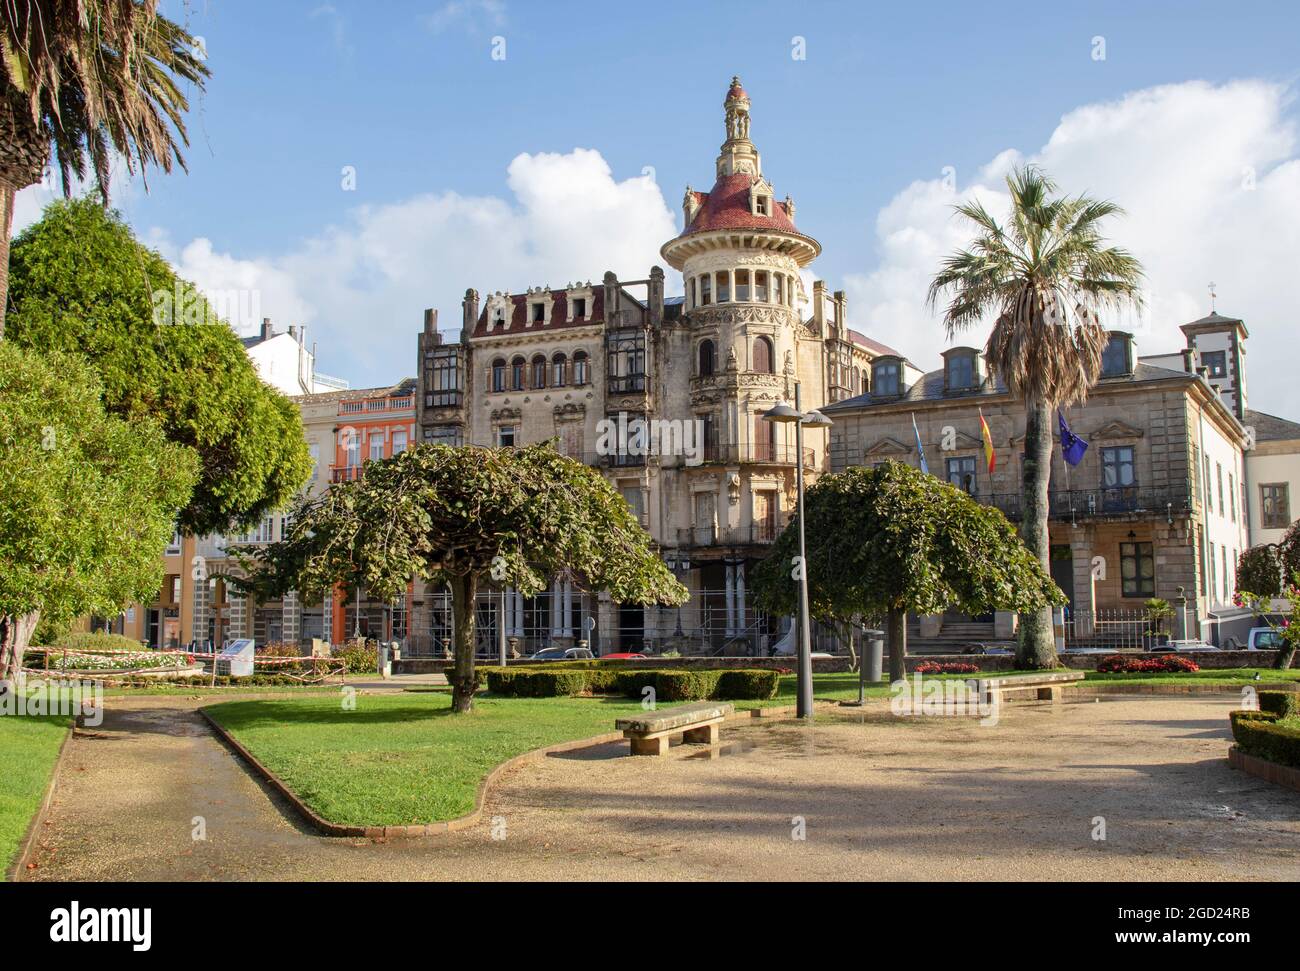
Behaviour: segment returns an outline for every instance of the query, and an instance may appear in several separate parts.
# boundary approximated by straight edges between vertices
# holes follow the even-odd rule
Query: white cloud
[[[422,18],[426,27],[437,34],[455,25],[460,25],[470,32],[477,32],[485,26],[495,28],[503,27],[507,20],[505,3],[501,0],[448,0],[432,13]]]
[[[1177,326],[1209,312],[1208,283],[1217,283],[1219,312],[1243,318],[1250,331],[1248,373],[1252,406],[1300,417],[1300,387],[1291,378],[1297,303],[1293,282],[1296,253],[1300,251],[1300,163],[1295,122],[1288,116],[1293,92],[1283,85],[1250,80],[1216,85],[1195,81],[1138,91],[1114,102],[1084,106],[1065,115],[1042,147],[1026,157],[1008,148],[953,192],[938,179],[915,182],[900,191],[878,215],[875,228],[880,259],[875,268],[846,277],[854,327],[907,353],[923,368],[937,367],[937,348],[945,345],[940,324],[924,307],[926,287],[942,256],[968,243],[971,233],[951,212],[955,203],[975,196],[1000,217],[1009,205],[1001,179],[1013,165],[1030,160],[1043,166],[1064,192],[1083,192],[1117,201],[1128,213],[1110,222],[1107,235],[1136,254],[1147,270],[1149,310],[1143,319],[1116,319],[1111,325],[1137,331],[1140,354],[1161,353],[1184,345]],[[958,339],[982,346],[987,327]]]
[[[420,195],[394,204],[357,208],[342,225],[331,226],[288,253],[252,258],[220,253],[203,237],[179,246],[158,230],[147,238],[188,279],[207,292],[257,290],[261,314],[272,317],[278,330],[296,322],[309,324],[308,339],[318,341],[322,368],[360,384],[383,384],[415,373],[415,340],[425,307],[439,307],[442,330],[459,329],[464,289],[520,291],[535,284],[559,287],[577,279],[598,281],[607,269],[625,278],[643,279],[658,258],[658,247],[678,231],[658,186],[646,176],[617,181],[599,151],[577,149],[567,154],[520,154],[510,163],[506,177],[512,198],[463,196],[452,192]]]

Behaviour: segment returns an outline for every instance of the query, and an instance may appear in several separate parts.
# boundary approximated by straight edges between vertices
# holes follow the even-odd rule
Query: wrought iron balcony
[[[1049,518],[1056,520],[1069,521],[1089,519],[1130,518],[1143,515],[1162,516],[1187,514],[1191,508],[1190,494],[1188,488],[1143,489],[1136,486],[1085,490],[1054,490],[1049,493]],[[1023,518],[1023,496],[1019,493],[974,495],[979,502],[999,508],[1011,521]]]
[[[782,532],[782,525],[774,521],[769,521],[743,526],[721,529],[713,525],[691,527],[677,530],[677,546],[682,547],[704,547],[764,545],[773,543]]]

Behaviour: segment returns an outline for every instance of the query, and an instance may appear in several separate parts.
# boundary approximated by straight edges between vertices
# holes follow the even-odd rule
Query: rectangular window
[[[392,454],[397,455],[405,451],[407,447],[408,434],[406,430],[394,430],[392,440]]]
[[[497,443],[499,447],[514,447],[516,444],[516,428],[512,425],[503,425],[498,428]]]
[[[1208,566],[1207,589],[1207,599],[1213,602],[1217,585],[1217,573],[1215,552],[1213,542],[1207,544],[1207,554],[1206,561]]]
[[[1112,337],[1103,352],[1101,371],[1101,376],[1106,377],[1123,375],[1129,373],[1130,369],[1129,360],[1129,345],[1127,339],[1120,337]]]
[[[971,495],[976,495],[976,472],[977,466],[975,456],[966,457],[950,458],[946,459],[946,476],[949,483]]]
[[[750,298],[750,275],[748,269],[739,269],[735,271],[735,299],[739,302],[747,302]]]
[[[699,277],[700,291],[700,301],[701,305],[708,305],[712,303],[712,289],[711,278],[707,275]]]
[[[754,281],[754,299],[759,302],[767,302],[768,298],[768,275],[766,271],[756,271]]]
[[[1200,358],[1202,366],[1208,369],[1209,378],[1223,378],[1227,376],[1226,357],[1226,351],[1220,351],[1201,352]]]
[[[1267,529],[1285,529],[1290,525],[1289,506],[1289,483],[1284,483],[1260,484],[1261,514],[1261,527]]]
[[[645,522],[643,491],[640,486],[621,486],[620,492],[638,522]]]
[[[384,432],[372,432],[369,437],[369,458],[375,461],[384,459]]]
[[[754,492],[754,509],[755,541],[760,542],[774,542],[778,534],[777,506],[777,492],[768,490]]]
[[[172,537],[167,546],[165,551],[165,555],[176,555],[181,553],[181,537],[179,532],[174,532]]]
[[[309,445],[310,456],[312,460],[312,467],[311,480],[314,481],[319,477],[320,453],[320,445],[316,442]]]
[[[730,281],[729,274],[724,271],[716,272],[716,278],[717,301],[720,303],[730,301]]]
[[[543,323],[545,320],[545,304],[539,302],[532,304],[532,321],[535,323]]]
[[[587,315],[586,304],[585,298],[575,298],[573,302],[573,315],[574,319],[585,319]]]
[[[457,355],[453,353],[439,353],[434,358],[427,380],[426,405],[432,407],[445,407],[459,405],[460,387]]]
[[[1127,542],[1121,544],[1121,571],[1122,593],[1123,597],[1138,597],[1149,598],[1154,596],[1155,587],[1154,580],[1155,565],[1154,560],[1153,544],[1148,542]]]
[[[1218,506],[1219,512],[1222,517],[1226,510],[1224,499],[1224,493],[1223,470],[1221,463],[1216,463]]]
[[[1229,579],[1228,550],[1226,546],[1221,547],[1222,563],[1222,582],[1223,584],[1221,602],[1227,603],[1229,599]]]
[[[1207,512],[1213,512],[1214,506],[1209,454],[1205,454],[1203,462],[1205,492],[1205,503]]]
[[[784,276],[781,274],[774,274],[775,294],[775,302],[782,305],[785,303],[784,282]]]
[[[965,390],[974,387],[974,362],[972,357],[966,354],[960,354],[949,358],[948,363],[948,386],[950,390]]]
[[[1103,477],[1103,487],[1108,489],[1132,487],[1135,483],[1134,450],[1132,446],[1103,447],[1101,453]]]
[[[1233,474],[1229,472],[1228,477],[1228,493],[1227,495],[1230,518],[1232,522],[1236,522],[1236,495],[1235,480]]]
[[[461,429],[459,425],[449,424],[426,427],[424,431],[425,441],[431,444],[437,444],[451,446],[459,446],[461,442]]]
[[[617,393],[639,392],[645,389],[645,332],[638,330],[634,332],[613,334],[608,337],[608,369],[607,373],[610,391]]]

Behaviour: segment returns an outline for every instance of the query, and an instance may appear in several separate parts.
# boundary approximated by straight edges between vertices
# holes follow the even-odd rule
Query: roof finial
[[[1211,312],[1212,314],[1216,313],[1216,302],[1217,296],[1216,289],[1216,285],[1212,280],[1208,286],[1211,302]]]

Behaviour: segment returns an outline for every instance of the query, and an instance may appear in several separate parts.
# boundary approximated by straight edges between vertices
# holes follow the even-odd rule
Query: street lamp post
[[[802,412],[801,385],[796,381],[794,408],[782,402],[762,414],[771,421],[796,424],[796,473],[797,496],[796,513],[799,524],[799,554],[800,560],[798,572],[800,593],[799,629],[799,642],[797,668],[797,717],[811,720],[813,715],[810,613],[808,593],[804,501],[803,427],[826,428],[833,423],[816,410],[806,414]]]

